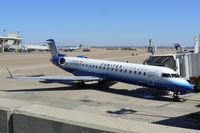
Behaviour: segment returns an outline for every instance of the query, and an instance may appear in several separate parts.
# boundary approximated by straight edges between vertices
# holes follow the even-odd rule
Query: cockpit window
[[[179,74],[171,74],[172,78],[180,78]]]
[[[165,77],[170,78],[171,76],[171,75],[167,73],[163,73],[162,76],[163,77]]]

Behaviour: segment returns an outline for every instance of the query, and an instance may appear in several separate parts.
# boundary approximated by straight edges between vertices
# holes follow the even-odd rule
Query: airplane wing
[[[93,76],[40,76],[38,77],[12,77],[15,79],[34,79],[49,80],[59,80],[74,81],[98,81],[102,80],[101,78]]]
[[[11,72],[7,69],[9,74],[11,78],[18,79],[32,79],[47,80],[59,80],[74,81],[100,81],[104,79],[94,76],[37,76],[21,77],[22,76],[18,77],[13,76]]]

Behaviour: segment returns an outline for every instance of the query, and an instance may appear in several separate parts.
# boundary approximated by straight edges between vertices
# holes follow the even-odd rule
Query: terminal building
[[[0,50],[3,54],[5,51],[16,51],[16,52],[20,50],[18,49],[22,49],[23,45],[22,47],[22,39],[17,32],[9,32],[7,36],[0,36]]]

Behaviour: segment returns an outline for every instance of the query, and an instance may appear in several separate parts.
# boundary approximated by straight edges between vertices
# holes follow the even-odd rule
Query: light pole
[[[2,30],[4,31],[4,37],[5,35],[6,29]]]

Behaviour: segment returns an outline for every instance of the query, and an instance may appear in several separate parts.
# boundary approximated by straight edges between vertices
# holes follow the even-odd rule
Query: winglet
[[[14,77],[8,68],[7,69],[7,70],[10,76],[10,78],[14,78]]]

